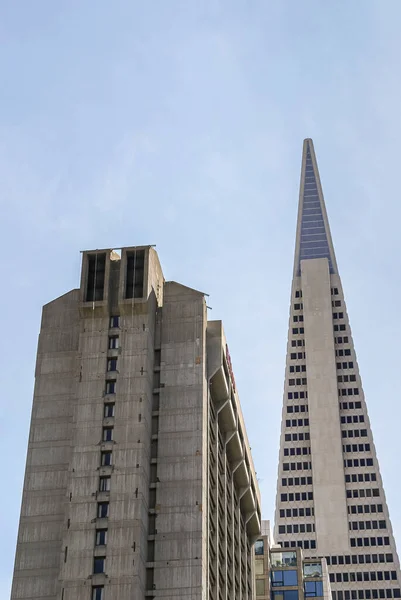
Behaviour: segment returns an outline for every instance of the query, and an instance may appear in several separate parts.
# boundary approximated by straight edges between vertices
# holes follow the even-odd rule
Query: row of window
[[[308,412],[308,405],[294,405],[290,406],[287,406],[287,413],[291,413]]]
[[[337,287],[332,287],[331,290],[331,295],[339,295],[339,291]]]
[[[344,324],[338,324],[340,325],[335,324],[333,327],[333,328],[335,332],[342,331],[346,331],[346,325]]]
[[[359,401],[354,402],[350,401],[352,402],[340,402],[339,405],[340,410],[346,410],[361,409],[362,407],[361,402]]]
[[[393,563],[393,556],[390,552],[386,554],[366,554],[338,556],[330,556],[326,557],[327,565],[338,566],[336,565],[351,564],[360,564]]]
[[[346,444],[348,445],[343,445],[343,452],[370,452],[370,444]]]
[[[293,318],[293,322],[303,322],[304,320],[304,319],[303,315],[294,315]]]
[[[342,433],[342,437],[344,438],[348,438],[367,437],[367,431],[366,429],[356,430],[344,430],[343,428]]]
[[[311,470],[312,466],[311,467],[311,462],[299,462],[295,463],[283,463],[283,471],[307,470]]]
[[[385,529],[387,528],[385,520],[375,520],[371,521],[355,521],[349,522],[349,529],[352,530],[360,530],[381,529]]]
[[[352,374],[350,375],[341,375],[337,376],[337,381],[341,383],[344,382],[356,382],[356,375]]]
[[[288,442],[296,442],[300,441],[301,442],[304,440],[309,440],[311,435],[307,432],[304,433],[286,433],[284,436],[285,441]]]
[[[350,538],[350,543],[351,547],[385,546],[389,545],[389,537],[385,536],[386,537],[378,537]]]
[[[299,433],[285,434],[285,441],[301,441],[306,440],[306,441],[310,439],[310,434],[307,432],[303,433]]]
[[[334,312],[333,315],[333,319],[343,319],[344,317],[344,313],[342,312]]]
[[[310,453],[310,447],[293,447],[289,448],[284,448],[284,456],[293,456],[298,455],[296,456],[305,455],[309,455]]]
[[[299,327],[301,328],[292,328],[292,332],[294,335],[303,334],[304,334],[304,327]]]
[[[401,598],[401,590],[397,588],[392,589],[388,588],[388,589],[357,590],[332,591],[332,600],[366,600],[390,598]]]
[[[294,379],[289,379],[289,386],[302,385],[307,385],[307,378],[298,378]]]
[[[380,492],[378,488],[372,488],[370,489],[362,489],[346,490],[346,494],[347,498],[361,498],[380,497]]]
[[[341,416],[341,422],[342,424],[349,423],[353,423],[364,422],[364,415],[355,415],[351,416]]]
[[[338,391],[338,395],[341,396],[346,396],[359,395],[359,388],[339,388]]]
[[[383,505],[381,504],[368,504],[364,505],[352,505],[348,506],[348,513],[354,514],[371,513],[382,513],[383,511]]]
[[[286,427],[300,427],[305,426],[305,427],[309,426],[309,418],[305,418],[303,419],[287,419],[286,422]]]
[[[289,369],[290,373],[299,372],[306,372],[306,365],[304,364],[300,365],[290,365]]]
[[[335,307],[341,307],[341,303],[342,304],[340,300],[334,300],[336,301],[332,301],[332,306]]]
[[[307,399],[308,397],[307,391],[302,391],[298,392],[288,392],[288,399]]]
[[[358,459],[348,459],[344,460],[344,467],[349,468],[355,468],[369,466],[373,466],[373,459],[371,458],[362,458]]]
[[[314,516],[314,508],[312,507],[307,507],[303,508],[296,508],[284,509],[280,509],[279,513],[281,518],[295,517]]]
[[[296,541],[278,541],[277,544],[278,544],[285,548],[294,548],[299,547],[305,549],[316,549],[316,541],[314,540],[298,540]]]
[[[305,524],[299,524],[283,525],[279,525],[278,530],[278,534],[295,534],[309,532],[315,532],[315,525],[311,523]]]
[[[344,348],[346,349],[336,349],[335,352],[335,356],[339,357],[350,356],[351,356],[351,350],[348,348]]]
[[[312,478],[313,477],[310,476],[306,477],[284,478],[282,478],[282,486],[293,486],[304,485],[312,485]]]
[[[361,474],[346,474],[345,476],[345,480],[347,483],[354,482],[372,481],[376,481],[377,479],[376,474],[374,473],[363,473]]]
[[[337,362],[336,365],[337,370],[342,369],[352,369],[354,368],[354,364],[353,361],[349,361],[347,362]]]
[[[305,359],[306,357],[306,353],[304,352],[292,352],[294,353],[290,353],[290,356],[291,360],[301,359]],[[301,341],[300,339],[299,341]]]
[[[313,492],[299,492],[295,493],[281,493],[280,498],[281,502],[304,501],[309,500],[313,500]]]
[[[297,340],[292,340],[291,342],[291,346],[294,347],[301,347],[305,346],[305,340],[303,339],[299,339]]]
[[[349,343],[349,337],[347,336],[339,336],[334,338],[334,342],[337,344]]]

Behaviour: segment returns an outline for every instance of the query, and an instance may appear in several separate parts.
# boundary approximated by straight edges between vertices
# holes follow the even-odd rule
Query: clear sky
[[[401,271],[399,182],[401,125],[400,36],[401,3],[397,0],[302,0],[117,0],[0,1],[0,168],[3,246],[1,307],[3,316],[1,432],[3,486],[1,495],[0,598],[8,598],[13,564],[31,406],[36,348],[42,305],[79,285],[80,250],[156,243],[166,278],[209,293],[210,318],[223,319],[261,489],[265,519],[273,517],[292,266],[302,143],[303,137],[313,138],[377,449],[396,537],[401,547],[400,461],[398,447],[401,414],[400,399],[400,275]]]

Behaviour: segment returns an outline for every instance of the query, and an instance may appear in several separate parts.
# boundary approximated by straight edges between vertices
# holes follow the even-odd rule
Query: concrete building
[[[262,521],[262,533],[255,545],[255,565],[256,587],[255,592],[256,600],[304,600],[308,598],[319,598],[323,600],[331,600],[331,591],[326,561],[324,558],[304,558],[302,549],[298,547],[288,551],[274,544],[270,534],[270,521]]]
[[[83,252],[81,288],[73,290],[44,306],[37,354],[36,379],[11,600],[135,600],[162,598],[166,600],[251,600],[253,592],[253,544],[260,534],[260,497],[224,331],[220,321],[208,321],[205,294],[175,282],[165,282],[157,254],[152,247],[122,248],[121,252],[102,250]]]
[[[304,142],[288,340],[275,519],[275,539],[285,549],[303,548],[305,556],[326,558],[330,576],[333,600],[368,600],[380,598],[400,598],[400,568],[366,405],[340,278],[335,255],[312,141],[307,138]]]

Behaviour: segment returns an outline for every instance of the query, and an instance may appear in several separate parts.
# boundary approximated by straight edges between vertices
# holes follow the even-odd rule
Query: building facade
[[[157,255],[153,247],[132,247],[120,251],[102,250],[83,252],[81,288],[73,290],[44,306],[37,353],[36,377],[11,600],[126,600],[151,598],[205,600],[251,599],[253,592],[253,544],[260,534],[260,497],[227,345],[221,321],[208,321],[205,294],[175,282],[165,282]]]
[[[305,600],[309,597],[324,600],[331,600],[331,592],[326,560],[322,558],[304,558],[302,549],[298,547],[291,550],[285,550],[272,542],[270,534],[270,523],[262,520],[262,534],[255,544],[255,573],[256,581],[255,594],[256,600]]]
[[[400,597],[400,571],[398,558],[379,468],[340,278],[338,270],[312,141],[308,139],[304,142],[288,339],[275,518],[275,539],[285,549],[303,548],[305,556],[326,557],[330,577],[333,600],[365,600]]]

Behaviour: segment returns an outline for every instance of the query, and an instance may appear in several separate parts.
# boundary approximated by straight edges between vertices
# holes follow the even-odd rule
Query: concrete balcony
[[[211,389],[212,397],[214,402],[219,402],[223,401],[228,398],[229,394],[229,384],[226,378],[223,366],[222,364],[215,373],[211,379]]]
[[[218,410],[218,414],[219,426],[224,432],[230,432],[236,430],[237,428],[236,418],[234,410],[231,399],[227,399],[221,406]]]
[[[239,462],[238,466],[233,468],[233,475],[235,483],[238,488],[242,488],[247,487],[250,483],[250,478],[246,463],[244,459]]]
[[[235,432],[230,433],[227,437],[228,439],[226,448],[227,452],[227,456],[230,463],[234,463],[239,460],[243,459],[243,449],[241,441],[238,430],[233,431]]]

